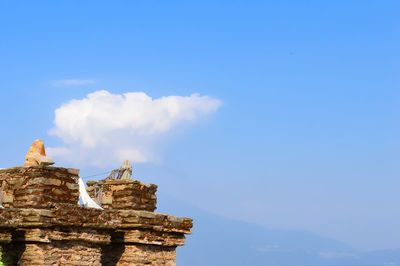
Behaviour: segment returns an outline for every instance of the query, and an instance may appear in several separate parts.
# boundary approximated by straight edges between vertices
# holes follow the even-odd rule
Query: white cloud
[[[62,80],[56,80],[51,82],[51,85],[56,87],[65,86],[78,86],[92,84],[94,83],[94,80],[86,79],[64,79]]]
[[[124,159],[128,159],[135,162],[146,162],[155,160],[157,153],[156,144],[161,138],[181,125],[191,122],[216,111],[221,104],[220,100],[206,96],[195,94],[188,96],[169,96],[153,99],[143,92],[130,92],[123,94],[112,94],[105,90],[101,90],[87,95],[85,99],[72,100],[55,110],[54,128],[50,130],[49,134],[60,138],[65,142],[65,147],[49,147],[46,152],[52,157],[72,162],[76,164],[89,164],[103,166],[117,163]]]

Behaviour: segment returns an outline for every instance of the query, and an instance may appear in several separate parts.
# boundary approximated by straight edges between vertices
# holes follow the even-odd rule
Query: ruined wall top
[[[46,156],[43,143],[39,140],[34,142],[26,157],[24,166],[14,167],[0,170],[0,200],[3,207],[0,211],[0,228],[23,228],[35,226],[42,228],[55,226],[79,228],[87,228],[113,230],[137,229],[148,233],[150,238],[146,240],[135,239],[148,243],[157,242],[161,245],[168,245],[175,246],[184,244],[184,234],[191,234],[190,230],[193,224],[192,219],[163,214],[154,213],[157,200],[155,194],[158,186],[151,184],[147,184],[131,178],[132,167],[125,162],[119,173],[121,178],[117,179],[109,178],[104,180],[87,182],[89,195],[104,209],[97,209],[79,206],[80,191],[79,186],[79,170],[77,169],[50,166],[52,160]],[[4,234],[0,241],[11,241],[11,235]],[[128,239],[122,239],[122,243]],[[129,238],[129,233],[125,234]]]

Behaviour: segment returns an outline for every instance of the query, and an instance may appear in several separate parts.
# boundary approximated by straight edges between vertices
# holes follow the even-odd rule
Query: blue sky
[[[170,96],[190,97],[194,93],[220,101],[218,108],[189,121],[183,121],[152,140],[137,138],[138,143],[151,142],[151,151],[158,159],[135,164],[135,174],[138,179],[159,184],[159,191],[204,210],[229,218],[258,224],[267,228],[306,230],[342,241],[361,250],[400,248],[399,150],[400,114],[399,61],[400,30],[399,1],[202,1],[197,3],[192,1],[32,1],[18,2],[4,1],[0,3],[0,107],[2,122],[1,136],[3,152],[0,159],[1,167],[20,165],[31,142],[41,137],[49,147],[64,146],[66,141],[49,133],[54,126],[55,110],[75,99],[82,100],[92,93],[105,90],[114,95],[132,92],[143,92],[154,99]],[[110,166],[79,165],[83,176],[108,171]],[[71,167],[77,166],[59,158],[59,165]]]

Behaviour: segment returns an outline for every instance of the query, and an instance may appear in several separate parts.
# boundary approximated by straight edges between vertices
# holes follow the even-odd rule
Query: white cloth
[[[79,182],[78,180],[79,185],[80,199],[82,200],[84,208],[85,207],[90,208],[94,208],[103,210],[103,208],[98,205],[88,194],[85,187],[84,183],[81,177],[79,177]]]

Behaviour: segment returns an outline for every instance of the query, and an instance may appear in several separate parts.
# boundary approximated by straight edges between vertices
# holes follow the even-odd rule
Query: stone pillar
[[[116,180],[87,181],[87,192],[103,209],[126,210],[144,210],[153,212],[156,208],[157,200],[156,194],[157,186],[152,184],[143,183],[137,180],[123,180],[120,179]]]
[[[69,169],[58,167],[52,167],[35,166],[31,167],[17,167],[0,170],[0,186],[3,192],[3,207],[30,208],[39,209],[48,208],[52,204],[78,204],[79,196],[79,187],[77,183],[79,170],[73,169]]]

